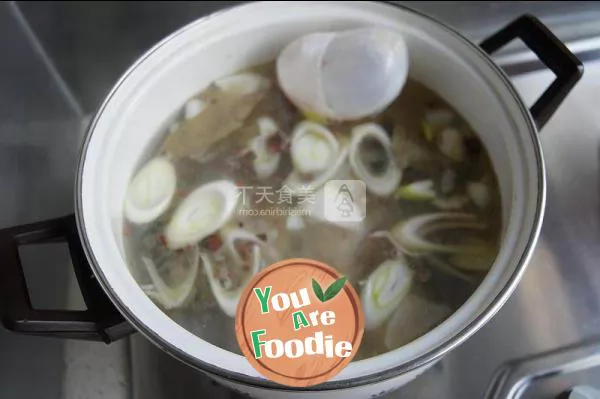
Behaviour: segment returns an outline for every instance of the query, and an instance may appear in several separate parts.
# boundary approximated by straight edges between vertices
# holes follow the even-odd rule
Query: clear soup
[[[174,183],[163,169],[161,184],[138,182],[133,205],[142,203],[143,213],[125,211],[124,235],[129,268],[143,291],[175,321],[207,342],[241,355],[235,336],[233,311],[238,295],[253,274],[279,260],[300,257],[326,262],[346,276],[360,295],[367,322],[363,342],[354,360],[371,357],[407,344],[441,323],[468,299],[489,270],[498,251],[501,222],[501,208],[498,183],[487,152],[473,129],[453,108],[427,87],[409,78],[399,97],[382,113],[357,121],[340,123],[302,112],[289,102],[278,87],[274,61],[239,73],[258,77],[263,84],[248,90],[216,82],[189,100],[163,127],[163,138],[138,165],[140,174],[152,159],[162,159],[176,171]],[[179,207],[196,189],[214,181],[226,181],[238,187],[233,209],[226,215],[220,213],[228,199],[217,196],[202,199],[203,209],[213,205],[216,213],[189,217],[206,224],[204,236],[187,242],[184,234],[169,236],[168,230]],[[342,216],[364,206],[367,215],[359,222],[336,223],[323,217],[323,184],[332,179],[361,180],[367,185],[363,203],[356,204],[351,193],[343,193],[336,208]],[[385,132],[385,140],[376,134],[365,134],[361,141],[355,138],[362,131]],[[293,139],[304,122],[309,137]],[[369,283],[374,294],[365,296]],[[360,179],[366,172],[370,179]]]

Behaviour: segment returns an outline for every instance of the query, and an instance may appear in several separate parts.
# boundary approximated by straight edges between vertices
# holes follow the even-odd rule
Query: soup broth
[[[368,358],[405,345],[440,324],[467,300],[492,266],[500,243],[501,209],[498,185],[487,151],[466,121],[448,104],[422,84],[409,78],[399,97],[380,114],[352,122],[336,122],[299,110],[288,100],[277,84],[274,61],[216,82],[192,98],[163,127],[163,139],[146,153],[131,184],[125,209],[124,239],[130,271],[143,290],[176,322],[198,336],[226,350],[241,354],[235,337],[234,320],[236,298],[254,273],[278,260],[299,257],[325,262],[344,274],[359,294],[368,323],[363,342],[355,359]],[[324,181],[335,179],[364,180],[366,217],[360,222],[334,223],[319,215]],[[381,295],[394,294],[382,312],[371,302],[380,300],[363,294],[370,283]],[[197,188],[216,182],[223,183],[204,197],[190,198]],[[180,211],[186,201],[204,204],[197,213]],[[395,276],[382,285],[373,275],[383,271]],[[341,199],[339,210],[350,212],[358,205]],[[187,223],[205,223],[194,238]],[[236,188],[235,200],[226,196],[232,186]],[[150,171],[149,165],[157,160],[163,161]],[[366,172],[370,179],[360,179]],[[302,137],[300,126],[306,127]]]

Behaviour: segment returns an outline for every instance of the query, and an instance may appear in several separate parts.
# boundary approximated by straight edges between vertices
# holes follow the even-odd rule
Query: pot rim
[[[264,389],[280,391],[325,391],[351,388],[372,384],[393,378],[423,367],[434,362],[464,342],[491,319],[507,301],[519,282],[526,268],[540,233],[545,208],[546,186],[546,173],[541,146],[536,125],[529,111],[508,77],[486,52],[453,28],[437,19],[412,8],[387,1],[373,1],[391,7],[398,8],[421,17],[435,23],[469,47],[495,72],[506,87],[521,112],[521,116],[527,125],[536,159],[538,188],[532,227],[525,246],[512,273],[498,293],[480,313],[453,336],[432,349],[411,360],[392,368],[371,374],[340,381],[331,381],[312,387],[300,388],[284,386],[272,382],[234,372],[212,365],[194,357],[170,344],[144,325],[121,301],[118,295],[112,290],[99,265],[87,237],[82,208],[82,179],[87,150],[97,123],[106,107],[125,80],[148,58],[156,51],[193,27],[232,9],[243,7],[256,2],[246,1],[239,4],[223,8],[198,19],[180,28],[156,44],[135,61],[119,79],[107,95],[95,113],[93,119],[86,130],[84,140],[80,149],[80,156],[77,167],[75,189],[75,213],[78,231],[83,248],[95,276],[114,305],[136,329],[155,345],[167,353],[195,368],[244,385]]]

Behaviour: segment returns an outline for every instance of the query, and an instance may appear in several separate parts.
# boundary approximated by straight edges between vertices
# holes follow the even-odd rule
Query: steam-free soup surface
[[[424,85],[409,78],[399,97],[382,113],[362,120],[340,123],[302,112],[289,102],[277,84],[273,62],[240,73],[234,79],[217,81],[182,106],[182,110],[165,123],[162,142],[148,151],[131,183],[125,214],[124,236],[130,270],[144,291],[176,322],[210,343],[239,354],[234,328],[235,302],[251,275],[276,261],[296,257],[310,258],[330,264],[347,277],[360,295],[368,326],[356,359],[366,358],[403,346],[440,324],[468,299],[492,265],[498,249],[501,214],[498,186],[488,154],[475,133],[452,107]],[[322,183],[334,179],[362,179],[367,186],[366,203],[360,205],[342,197],[338,210],[348,213],[365,204],[367,216],[361,222],[333,223],[322,217]],[[190,199],[197,189],[216,182],[213,189]],[[231,197],[231,187],[237,187],[235,198]],[[194,209],[192,203],[201,203],[200,209]]]

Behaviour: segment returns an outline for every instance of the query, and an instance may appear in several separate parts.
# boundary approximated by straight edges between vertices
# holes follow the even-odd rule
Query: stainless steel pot
[[[445,25],[415,11],[383,2],[260,2],[244,4],[203,18],[173,33],[141,57],[117,83],[100,108],[86,136],[77,175],[75,215],[0,231],[0,287],[3,301],[2,318],[5,327],[21,333],[112,342],[137,330],[174,356],[234,388],[260,397],[341,396],[365,397],[394,389],[416,377],[485,324],[506,301],[522,276],[540,231],[545,201],[545,171],[538,133],[582,75],[582,63],[533,16],[522,16],[477,46]],[[491,157],[500,184],[503,214],[503,232],[500,252],[490,272],[471,298],[444,323],[406,346],[376,357],[352,363],[328,383],[305,389],[282,387],[260,377],[244,358],[213,346],[179,326],[150,301],[134,281],[125,262],[121,232],[123,192],[145,148],[155,140],[160,124],[190,97],[216,78],[275,57],[285,44],[302,34],[317,30],[346,28],[376,23],[403,33],[411,56],[410,76],[425,83],[456,108],[478,132]],[[31,306],[17,249],[20,245],[59,240],[68,241],[77,277],[88,308],[87,312],[34,310]],[[503,72],[488,56],[515,38],[521,39],[556,75],[556,79],[529,110]]]

